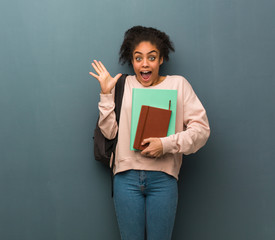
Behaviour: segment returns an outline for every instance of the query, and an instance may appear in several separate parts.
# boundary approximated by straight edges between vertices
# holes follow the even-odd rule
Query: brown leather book
[[[169,110],[165,109],[148,106],[142,105],[139,118],[136,134],[134,143],[133,147],[138,150],[142,150],[146,148],[149,144],[143,145],[141,145],[142,141],[147,138],[154,137],[163,137],[167,136],[167,133],[169,125],[171,114],[172,112],[169,106]]]

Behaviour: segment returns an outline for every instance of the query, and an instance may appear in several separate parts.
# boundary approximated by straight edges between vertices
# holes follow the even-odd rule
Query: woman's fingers
[[[161,157],[159,156],[163,155],[163,148],[161,140],[158,138],[148,138],[143,140],[142,145],[148,144],[149,142],[149,146],[144,149],[141,153],[143,155],[149,157]]]
[[[93,73],[94,72],[89,72],[89,74],[98,80],[100,84],[101,88],[101,92],[104,94],[110,93],[111,91],[114,87],[116,83],[121,76],[122,75],[121,73],[117,74],[113,79],[101,61],[94,60],[91,64],[97,74]]]
[[[108,73],[108,71],[107,70],[101,61],[94,60],[94,63],[98,70],[100,72],[105,73],[103,72]]]
[[[100,72],[104,72],[104,66],[102,67],[103,64],[99,61],[95,60],[94,61],[94,62],[96,66]]]
[[[101,61],[100,62],[99,60],[98,65],[102,71],[109,72],[107,70]]]
[[[109,73],[105,67],[102,63],[102,62],[95,60],[94,61],[91,65],[92,65],[94,69],[97,73],[99,76],[105,76],[109,75]]]
[[[99,76],[101,73],[100,69],[99,69],[97,64],[93,63],[90,65],[92,65],[94,69],[98,74]]]
[[[98,79],[98,75],[94,74],[93,72],[89,72],[89,74],[96,78],[97,79]]]
[[[120,73],[118,74],[114,77],[114,78],[117,83],[118,79],[123,75]]]

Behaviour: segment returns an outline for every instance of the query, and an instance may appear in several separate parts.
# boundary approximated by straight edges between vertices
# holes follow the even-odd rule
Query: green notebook
[[[160,108],[169,109],[169,102],[171,99],[171,106],[170,110],[172,110],[167,136],[175,133],[176,108],[177,106],[177,90],[155,89],[133,88],[132,93],[132,106],[131,127],[130,150],[135,150],[133,147],[137,127],[141,108],[142,105],[146,105]]]

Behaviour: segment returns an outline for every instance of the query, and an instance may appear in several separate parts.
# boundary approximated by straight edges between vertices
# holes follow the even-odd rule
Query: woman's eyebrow
[[[146,54],[157,53],[157,51],[155,50],[153,50],[149,52]],[[141,52],[137,51],[135,52],[133,53],[135,54],[143,54]]]

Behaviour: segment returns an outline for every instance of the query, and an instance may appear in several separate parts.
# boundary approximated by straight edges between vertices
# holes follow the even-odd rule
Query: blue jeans
[[[176,212],[178,197],[178,193],[177,180],[173,177],[163,172],[155,171],[129,170],[115,175],[114,180],[114,203],[119,227],[122,240],[145,240],[145,231],[147,235],[147,240],[169,240],[171,239]]]

